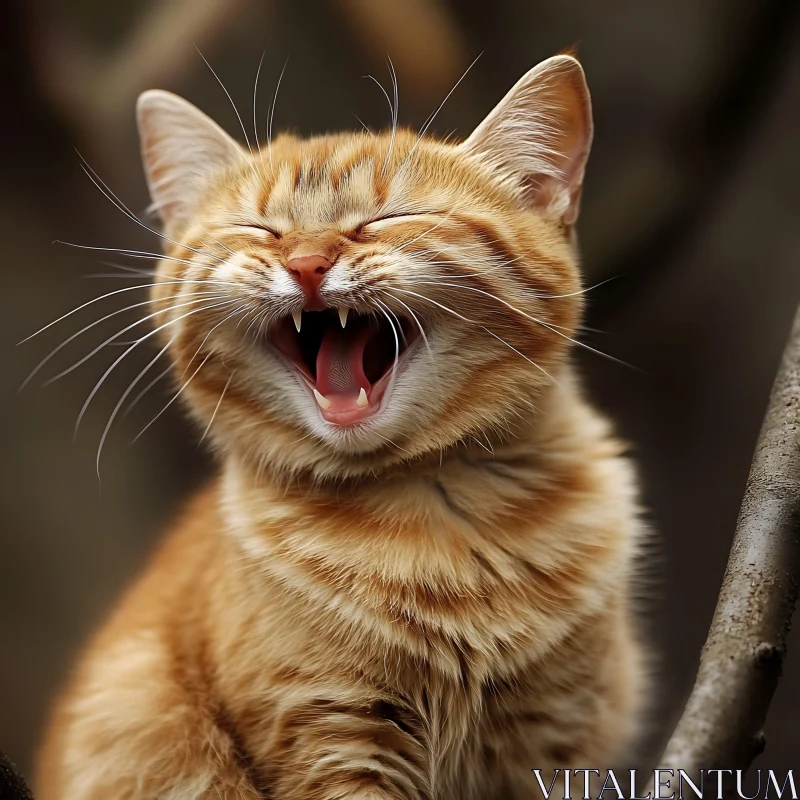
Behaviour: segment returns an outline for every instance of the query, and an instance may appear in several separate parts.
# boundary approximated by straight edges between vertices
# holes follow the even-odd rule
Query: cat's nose
[[[310,304],[315,305],[321,305],[318,295],[319,288],[327,273],[333,265],[325,256],[315,255],[296,257],[289,260],[286,264],[286,269],[292,277],[301,287],[306,295]]]

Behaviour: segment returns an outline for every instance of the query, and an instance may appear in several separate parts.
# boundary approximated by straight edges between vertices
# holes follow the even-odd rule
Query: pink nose
[[[318,300],[318,290],[327,273],[332,267],[331,262],[325,257],[317,255],[292,258],[286,264],[287,271],[303,290],[309,301],[316,304]]]

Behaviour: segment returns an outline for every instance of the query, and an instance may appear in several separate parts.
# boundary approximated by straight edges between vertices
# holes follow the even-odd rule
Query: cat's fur
[[[197,110],[165,92],[145,93],[138,110],[149,184],[168,239],[152,298],[165,339],[191,411],[218,448],[222,476],[191,504],[151,563],[88,649],[55,711],[43,750],[39,778],[40,800],[356,799],[509,800],[537,795],[531,769],[609,767],[628,754],[646,681],[632,618],[631,566],[641,537],[633,472],[609,426],[585,401],[567,355],[580,314],[581,294],[572,233],[591,136],[590,102],[579,63],[559,55],[529,72],[464,144],[445,143],[409,132],[342,134],[302,140],[283,135],[252,157]],[[322,254],[334,265],[319,290],[328,305],[403,318],[410,339],[417,320],[423,329],[403,355],[380,411],[365,421],[343,426],[325,420],[308,387],[263,338],[305,300],[284,267],[292,257]]]

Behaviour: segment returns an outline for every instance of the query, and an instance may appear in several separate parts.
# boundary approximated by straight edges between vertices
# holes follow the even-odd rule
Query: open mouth
[[[400,360],[416,340],[419,332],[402,316],[391,322],[381,315],[361,314],[344,308],[296,312],[280,321],[270,332],[269,341],[298,372],[304,383],[311,391],[325,420],[343,426],[354,424],[370,417],[378,411]]]

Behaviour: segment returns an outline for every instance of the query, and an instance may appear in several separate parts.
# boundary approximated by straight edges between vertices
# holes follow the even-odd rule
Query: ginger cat
[[[592,134],[590,99],[579,61],[564,54],[545,61],[524,76],[464,143],[445,142],[404,130],[276,139],[262,151],[248,152],[191,104],[165,91],[145,91],[137,105],[143,157],[152,199],[164,225],[165,250],[151,291],[155,320],[190,412],[213,443],[221,463],[219,479],[191,503],[150,564],[85,652],[53,715],[41,755],[39,800],[514,800],[539,796],[531,769],[609,767],[629,757],[647,680],[633,620],[632,563],[642,538],[634,474],[609,426],[586,401],[568,357],[583,304],[573,231]]]

